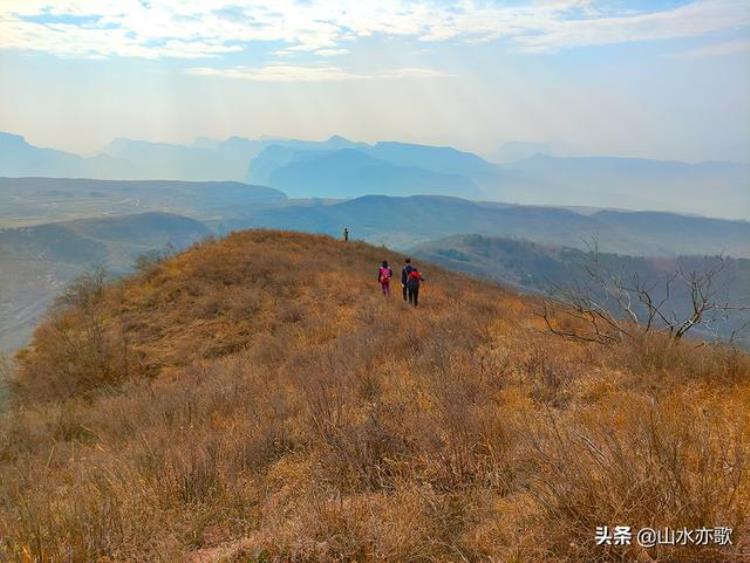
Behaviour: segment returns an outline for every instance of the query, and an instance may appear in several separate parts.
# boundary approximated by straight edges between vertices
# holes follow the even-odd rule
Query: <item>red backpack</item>
[[[407,279],[407,283],[411,282],[418,285],[422,278],[422,277],[418,270],[414,269],[409,274]]]

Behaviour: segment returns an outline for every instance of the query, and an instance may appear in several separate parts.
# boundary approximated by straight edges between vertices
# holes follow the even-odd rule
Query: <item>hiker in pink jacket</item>
[[[390,281],[392,277],[393,273],[386,260],[384,260],[378,270],[378,282],[380,283],[383,295],[386,296],[390,296]]]

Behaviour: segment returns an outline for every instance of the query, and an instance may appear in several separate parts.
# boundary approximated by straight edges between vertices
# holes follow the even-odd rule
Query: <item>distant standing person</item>
[[[345,227],[343,233],[343,237],[345,242],[348,242],[349,238],[349,232],[348,228]]]
[[[408,297],[407,283],[408,277],[411,272],[414,268],[411,264],[411,258],[406,258],[402,269],[401,276],[401,282],[403,293],[403,297],[404,301],[407,301]]]
[[[409,303],[412,304],[416,307],[418,306],[418,300],[420,285],[425,280],[417,268],[414,267],[408,275],[406,285],[407,285],[408,299]]]
[[[384,260],[378,270],[378,282],[380,283],[383,295],[386,296],[390,296],[390,281],[393,275],[392,270],[388,264],[388,261]]]

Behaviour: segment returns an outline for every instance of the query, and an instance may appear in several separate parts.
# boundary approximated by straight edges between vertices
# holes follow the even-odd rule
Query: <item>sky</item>
[[[691,161],[717,160],[750,161],[750,2],[746,0],[462,0],[448,3],[438,0],[321,0],[212,0],[0,0],[0,130],[25,136],[30,143],[91,155],[117,137],[189,144],[195,137],[268,136],[320,139],[336,134],[361,141],[393,140],[455,146],[490,156],[509,141],[548,142],[561,154],[630,156]]]

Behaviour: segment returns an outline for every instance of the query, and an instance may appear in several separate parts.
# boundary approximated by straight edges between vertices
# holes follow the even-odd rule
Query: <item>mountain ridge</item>
[[[260,209],[245,219],[230,221],[217,227],[221,233],[233,228],[264,227],[288,229],[338,235],[347,226],[357,238],[396,247],[403,250],[420,242],[455,234],[482,234],[490,236],[515,236],[539,242],[583,248],[597,240],[603,251],[634,255],[716,254],[722,251],[737,257],[750,257],[750,223],[740,220],[704,219],[674,214],[659,214],[660,221],[652,225],[642,219],[651,215],[625,211],[582,213],[558,207],[513,205],[497,202],[477,202],[451,196],[420,196],[398,197],[372,195],[323,205],[299,206]],[[673,227],[678,234],[668,237],[663,234]]]
[[[11,409],[0,417],[0,527],[5,531],[0,556],[17,560],[23,553],[55,559],[216,560],[374,560],[521,558],[526,561],[589,560],[603,555],[591,537],[600,522],[626,521],[639,528],[655,520],[675,530],[685,522],[685,507],[698,506],[707,520],[743,531],[750,494],[750,475],[739,471],[732,480],[719,478],[738,461],[750,433],[745,407],[750,391],[750,362],[746,355],[719,346],[667,341],[662,334],[603,346],[566,340],[549,333],[539,315],[541,302],[427,263],[416,263],[427,279],[418,310],[404,303],[400,295],[384,298],[375,279],[377,264],[387,258],[397,268],[404,256],[365,244],[279,231],[247,231],[197,245],[186,252],[152,264],[133,277],[101,287],[94,279],[75,286],[36,332],[33,345],[20,353],[12,377]],[[702,561],[744,557],[745,547],[739,541],[729,546],[689,544],[670,548],[670,557]],[[611,553],[637,556],[634,545]]]
[[[500,164],[493,163],[475,154],[450,147],[390,141],[360,143],[334,135],[322,141],[271,138],[251,139],[236,137],[223,140],[197,140],[191,145],[184,145],[124,139],[116,139],[100,155],[87,159],[55,150],[34,148],[17,136],[6,135],[7,144],[15,147],[14,152],[0,150],[0,176],[46,176],[133,179],[217,180],[250,181],[286,190],[295,197],[350,197],[371,193],[398,195],[434,193],[535,205],[617,207],[635,210],[654,210],[715,215],[727,218],[750,218],[750,165],[714,161],[695,164],[642,158],[593,156],[589,157],[565,157],[541,155]],[[362,153],[374,160],[366,164],[360,163]],[[357,151],[340,153],[332,160],[331,151]]]

